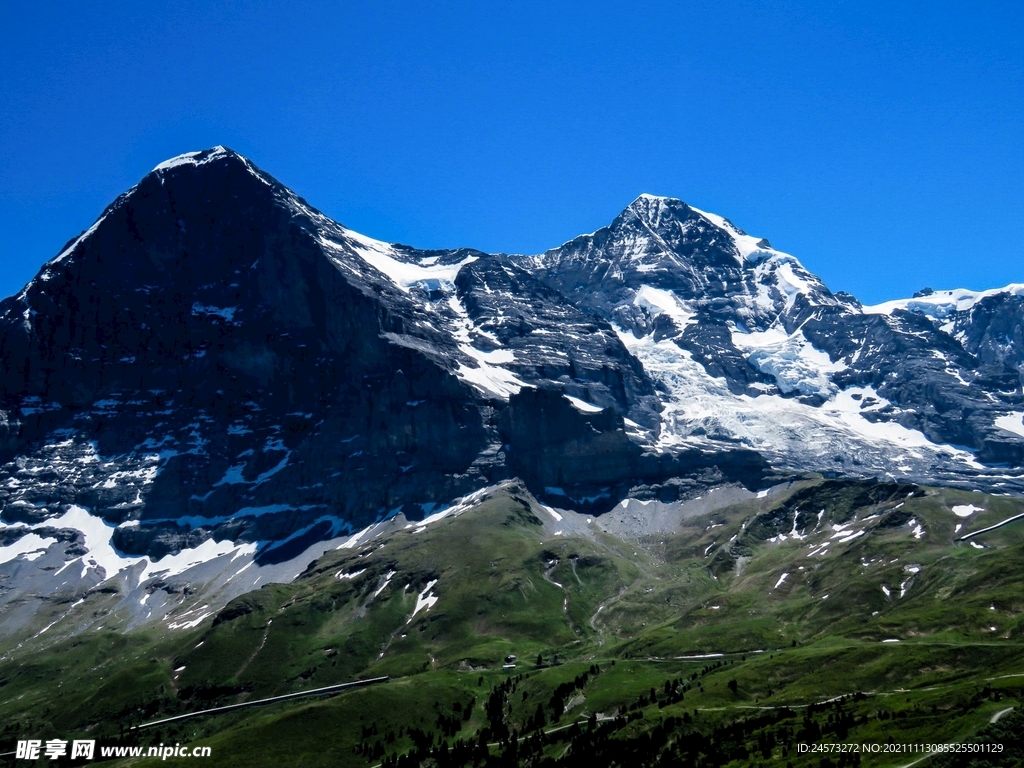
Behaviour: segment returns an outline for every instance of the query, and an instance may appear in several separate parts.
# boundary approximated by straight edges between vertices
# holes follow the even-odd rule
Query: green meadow
[[[995,525],[1024,510],[1017,499],[953,490],[808,478],[776,493],[680,521],[677,531],[628,539],[611,536],[592,523],[579,533],[557,535],[531,496],[516,484],[501,486],[477,507],[417,532],[414,527],[320,557],[293,584],[268,586],[239,598],[192,630],[123,630],[113,615],[104,627],[43,644],[45,636],[8,653],[0,665],[2,752],[21,738],[91,738],[105,744],[211,746],[215,766],[601,765],[795,766],[1024,765],[1024,519],[962,541],[964,534]],[[340,693],[209,715],[139,731],[135,727],[161,718],[386,674],[388,682]],[[945,743],[987,752],[934,753],[913,749]],[[126,758],[106,764],[145,765],[154,758]],[[964,518],[952,512],[966,504],[979,509]],[[516,668],[501,668],[511,654]]]

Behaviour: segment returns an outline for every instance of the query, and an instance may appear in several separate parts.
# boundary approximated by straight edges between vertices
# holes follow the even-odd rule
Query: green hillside
[[[191,629],[122,631],[113,615],[101,631],[84,632],[44,647],[41,640],[8,652],[0,665],[3,752],[19,738],[95,738],[102,744],[208,744],[217,766],[536,765],[866,765],[1015,765],[1024,760],[1024,583],[1024,519],[964,540],[964,536],[1024,512],[1024,502],[1012,498],[904,485],[807,479],[781,491],[680,521],[678,530],[628,539],[602,532],[595,521],[554,531],[549,516],[519,485],[503,485],[476,507],[420,530],[414,527],[321,558],[291,585],[270,585],[233,601],[215,617]],[[293,700],[136,731],[132,726],[179,714],[386,674],[390,681],[326,697]],[[1003,752],[972,756],[898,752],[801,753],[798,744],[910,745],[986,741],[1003,744]],[[515,670],[501,669],[508,655],[517,656]]]

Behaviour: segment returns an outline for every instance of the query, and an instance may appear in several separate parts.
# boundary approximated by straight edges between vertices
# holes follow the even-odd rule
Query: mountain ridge
[[[227,592],[299,572],[310,558],[376,524],[427,519],[480,490],[519,476],[546,505],[596,515],[627,507],[635,501],[682,504],[717,487],[740,483],[750,493],[811,471],[833,476],[924,482],[1016,494],[1024,490],[1023,302],[1017,293],[986,292],[968,305],[923,315],[912,303],[878,312],[828,288],[791,256],[723,219],[671,198],[641,195],[607,226],[534,256],[491,254],[472,249],[422,250],[368,238],[333,221],[237,153],[218,147],[166,160],[110,205],[90,228],[67,244],[20,293],[0,302],[0,568],[19,572],[0,607],[67,588],[55,575],[79,560],[86,589],[118,577],[140,616],[159,617],[158,601],[138,603],[159,582],[150,565],[177,557],[158,591],[201,588],[253,564]]]

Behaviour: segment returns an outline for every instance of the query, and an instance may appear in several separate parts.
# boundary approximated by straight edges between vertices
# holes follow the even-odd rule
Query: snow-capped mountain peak
[[[1024,285],[980,292],[949,291],[862,310],[855,300],[835,296],[796,259],[715,215],[673,198],[642,194],[606,226],[536,256],[509,256],[466,249],[426,251],[372,239],[331,220],[237,153],[216,147],[168,159],[110,205],[88,231],[69,242],[21,293],[0,303],[0,543],[12,559],[0,567],[90,570],[86,549],[104,572],[138,570],[132,591],[160,589],[140,563],[199,562],[217,576],[243,548],[248,577],[294,560],[315,545],[398,515],[427,517],[464,495],[517,475],[537,494],[598,514],[628,497],[676,499],[718,482],[760,483],[765,473],[822,472],[1018,490],[1024,488],[1024,321]]]
[[[223,146],[219,145],[209,149],[185,153],[169,159],[160,163],[154,168],[153,172],[163,171],[185,165],[196,167],[222,158],[231,157],[241,158],[241,156]]]
[[[947,290],[928,290],[920,292],[912,298],[893,300],[863,307],[864,313],[889,315],[898,310],[918,313],[938,321],[945,321],[955,313],[968,311],[985,298],[1002,296],[1024,297],[1024,284],[1018,283],[999,288],[977,291],[962,288]]]
[[[633,213],[655,231],[671,226],[687,227],[696,224],[695,214],[723,232],[727,238],[731,240],[740,263],[755,263],[772,256],[793,257],[774,250],[766,239],[751,236],[720,215],[701,210],[678,199],[644,193],[631,203],[625,211]]]

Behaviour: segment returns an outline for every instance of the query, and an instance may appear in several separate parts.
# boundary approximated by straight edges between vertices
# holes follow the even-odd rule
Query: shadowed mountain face
[[[110,207],[95,227],[47,266],[21,295],[4,303],[0,336],[3,398],[9,414],[6,454],[45,455],[46,476],[35,478],[27,498],[8,500],[3,518],[28,522],[43,518],[63,502],[87,506],[110,522],[165,520],[163,524],[119,529],[115,541],[126,553],[159,552],[152,538],[195,527],[168,521],[189,516],[217,519],[251,507],[255,516],[232,520],[230,536],[276,541],[321,518],[362,524],[426,488],[450,498],[483,481],[469,466],[490,442],[484,413],[464,386],[440,364],[455,348],[420,319],[402,292],[377,275],[345,272],[325,256],[312,210],[237,155],[215,150],[152,173]],[[337,259],[346,257],[343,231],[334,227],[340,243]]]
[[[652,382],[606,320],[577,307],[508,260],[473,251],[423,252],[371,241],[327,219],[242,157],[220,148],[166,162],[110,206],[91,230],[71,242],[22,293],[0,304],[0,399],[3,411],[2,520],[36,526],[74,503],[115,526],[112,543],[121,553],[157,557],[213,538],[259,542],[267,560],[282,541],[323,539],[357,529],[401,508],[411,518],[509,474],[508,456],[533,451],[531,431],[500,429],[509,394],[539,383],[635,418],[636,429],[657,430],[659,402]],[[602,475],[583,468],[562,478],[566,486],[600,487]],[[641,450],[624,436],[620,415],[610,441],[631,457]],[[628,491],[629,477],[617,470],[614,481]],[[518,411],[527,419],[543,417],[526,406]],[[555,394],[565,410],[578,413],[569,401]],[[603,462],[616,465],[614,449]]]
[[[195,551],[246,552],[264,566],[290,561],[318,541],[332,540],[399,512],[417,520],[481,488],[518,475],[540,499],[590,513],[605,513],[628,497],[675,502],[717,484],[738,481],[755,490],[771,476],[806,471],[1018,490],[1024,453],[1021,299],[1014,288],[942,301],[864,309],[851,296],[834,295],[796,260],[718,217],[671,199],[642,195],[607,227],[538,256],[491,255],[469,249],[426,251],[376,241],[334,223],[239,155],[220,147],[164,162],[111,205],[92,228],[66,246],[20,294],[0,304],[0,552],[16,552],[5,562],[64,547],[54,564],[82,558],[82,573],[98,583],[123,568]]]

